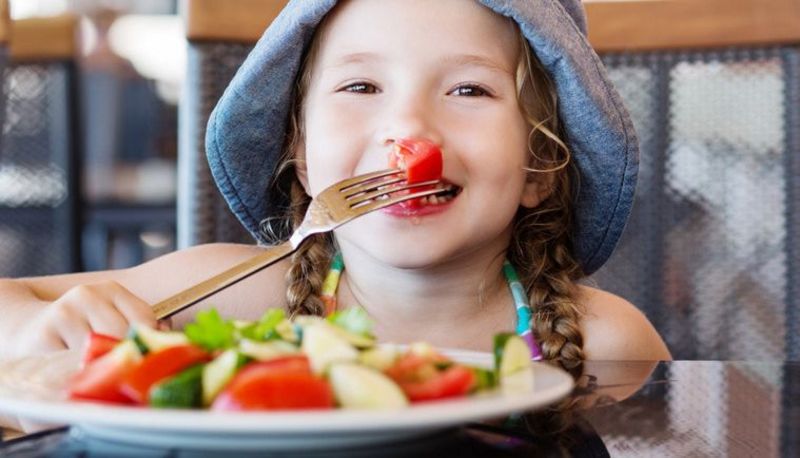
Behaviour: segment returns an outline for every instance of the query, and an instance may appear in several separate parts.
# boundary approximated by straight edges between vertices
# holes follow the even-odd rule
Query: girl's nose
[[[416,100],[408,100],[403,103],[395,105],[392,110],[387,110],[385,119],[382,127],[377,133],[377,140],[381,146],[388,146],[398,139],[403,138],[425,138],[441,146],[443,139],[438,129],[438,125],[433,109],[420,101]]]

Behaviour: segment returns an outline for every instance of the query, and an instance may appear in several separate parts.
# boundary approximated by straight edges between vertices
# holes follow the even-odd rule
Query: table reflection
[[[678,361],[674,362],[588,362],[571,369],[578,385],[571,395],[545,410],[491,421],[470,424],[462,428],[437,432],[410,442],[386,444],[376,448],[355,449],[300,453],[299,456],[511,456],[797,456],[800,439],[800,411],[797,400],[800,362],[752,362]],[[61,429],[0,443],[0,456],[120,456],[185,457],[210,456],[209,451],[146,449],[136,446],[99,441],[86,437],[78,430]],[[256,452],[237,452],[235,456],[271,456]],[[217,454],[231,457],[231,451]]]

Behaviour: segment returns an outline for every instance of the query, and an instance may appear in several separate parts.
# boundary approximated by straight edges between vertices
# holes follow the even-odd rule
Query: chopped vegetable
[[[425,355],[408,352],[400,357],[394,364],[385,371],[388,376],[396,382],[411,401],[425,401],[462,396],[470,392],[476,384],[476,374],[469,368],[461,365],[451,364],[443,364],[443,356],[437,354]]]
[[[256,341],[265,341],[267,340],[281,338],[277,328],[286,319],[285,312],[281,309],[269,309],[259,320],[259,321],[248,326],[243,327],[240,331],[241,336],[248,339]]]
[[[354,334],[370,335],[373,326],[372,322],[364,309],[359,307],[353,307],[332,313],[327,319],[331,323]]]
[[[236,342],[235,335],[236,329],[233,322],[222,319],[215,309],[211,309],[204,311],[198,312],[194,323],[191,323],[186,326],[184,331],[190,342],[204,348],[209,351],[225,349],[235,346]]]
[[[125,340],[109,352],[90,363],[71,380],[69,386],[69,398],[128,404],[132,400],[122,392],[121,385],[126,374],[136,367],[142,357],[136,345],[131,340]]]
[[[329,409],[335,407],[363,409],[399,408],[411,403],[458,397],[497,388],[506,393],[526,392],[534,387],[533,368],[528,347],[523,339],[513,334],[497,335],[494,342],[495,365],[492,369],[472,367],[453,361],[427,343],[415,343],[405,348],[389,345],[376,345],[371,322],[363,309],[351,308],[334,314],[327,319],[315,316],[300,316],[289,319],[282,310],[268,310],[257,322],[224,320],[215,310],[200,312],[184,332],[165,332],[138,325],[122,341],[100,334],[91,334],[84,354],[85,366],[69,383],[69,397],[77,399],[126,404],[136,403],[161,408],[209,408],[217,410]]]
[[[182,332],[168,331],[161,331],[153,329],[144,325],[138,324],[133,326],[132,337],[143,351],[143,353],[158,351],[168,347],[179,345],[185,345],[190,343],[187,335]]]
[[[393,365],[399,356],[399,352],[397,349],[390,346],[382,346],[368,349],[359,353],[359,362],[364,365],[378,370],[383,371]]]
[[[389,156],[389,166],[399,168],[405,171],[408,183],[416,183],[441,179],[443,166],[443,161],[441,151],[438,146],[426,139],[413,139],[408,138],[396,140]]]
[[[495,368],[499,385],[505,393],[522,393],[532,391],[534,379],[531,352],[526,342],[519,335],[508,333],[496,335],[494,341]]]
[[[204,364],[198,364],[190,367],[177,374],[158,383],[151,388],[148,396],[150,405],[154,407],[173,408],[194,408],[202,406],[202,376],[204,368]]]
[[[217,395],[233,377],[238,369],[246,363],[248,358],[242,355],[236,349],[229,349],[219,355],[212,361],[207,364],[203,367],[202,378],[202,401],[204,406],[209,406]]]
[[[338,362],[349,362],[358,360],[358,350],[348,342],[340,337],[333,329],[331,325],[323,321],[307,325],[303,332],[302,349],[310,359],[313,371],[318,374],[323,374],[331,363]]]
[[[510,333],[503,333],[495,336],[494,341],[494,349],[495,367],[499,378],[510,375],[518,371],[526,369],[532,366],[530,349],[526,343],[520,336]]]
[[[122,385],[122,391],[131,399],[140,404],[148,403],[148,395],[151,387],[162,380],[198,363],[208,361],[210,358],[208,353],[202,349],[192,345],[180,345],[149,353],[135,368],[125,374]]]
[[[342,407],[349,408],[375,409],[398,408],[408,405],[408,400],[399,387],[379,371],[352,363],[340,363],[332,365],[329,375],[329,379],[338,402]]]
[[[325,379],[313,374],[308,359],[304,356],[291,356],[263,362],[251,363],[243,368],[217,397],[211,408],[215,410],[283,410],[306,409],[329,409],[334,407],[334,400],[331,388]]]
[[[82,366],[84,367],[91,362],[111,351],[120,341],[118,338],[98,333],[93,332],[89,334],[84,350],[82,360]]]

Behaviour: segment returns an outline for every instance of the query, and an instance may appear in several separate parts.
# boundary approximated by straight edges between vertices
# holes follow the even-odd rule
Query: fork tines
[[[348,196],[351,206],[356,206],[362,204],[366,201],[391,198],[399,196],[403,196],[402,200],[406,200],[408,194],[412,194],[416,197],[423,197],[429,195],[438,193],[443,190],[439,188],[429,188],[439,183],[438,179],[430,181],[408,184],[403,184],[385,187],[353,196]],[[419,188],[424,188],[420,191],[413,191]],[[403,194],[393,195],[399,192]],[[407,193],[403,191],[411,191]]]
[[[367,192],[373,191],[381,187],[390,185],[396,183],[402,182],[406,179],[404,173],[398,169],[388,169],[364,175],[339,182],[339,189],[347,198]]]

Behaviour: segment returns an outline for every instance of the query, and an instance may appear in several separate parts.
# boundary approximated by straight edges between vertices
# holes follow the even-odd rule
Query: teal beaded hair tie
[[[517,322],[516,327],[516,333],[522,337],[528,345],[531,351],[533,360],[542,360],[542,353],[533,335],[531,327],[532,311],[526,292],[519,280],[517,273],[509,261],[505,260],[503,266],[503,272],[511,291],[516,311]],[[337,309],[336,293],[344,264],[341,254],[337,253],[333,258],[329,272],[324,281],[320,297],[325,305],[327,316]]]

